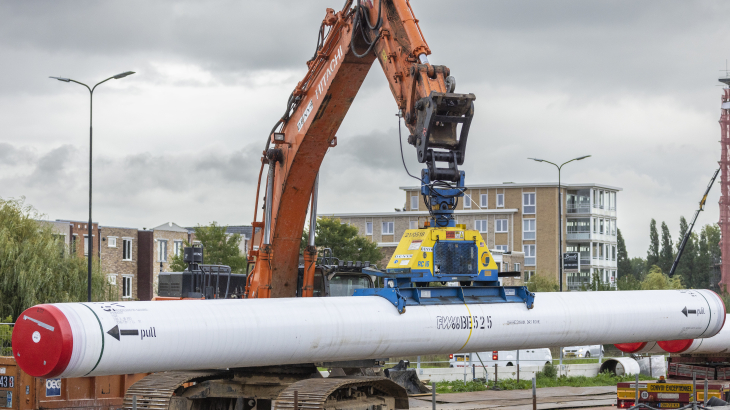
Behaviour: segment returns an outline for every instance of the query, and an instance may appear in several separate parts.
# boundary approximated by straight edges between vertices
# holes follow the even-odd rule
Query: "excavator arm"
[[[289,97],[285,113],[270,132],[261,160],[253,227],[262,232],[257,249],[250,243],[249,262],[255,265],[248,278],[246,296],[251,298],[292,297],[296,296],[300,242],[310,199],[316,215],[316,183],[319,169],[326,151],[337,144],[336,133],[375,59],[379,61],[409,132],[408,142],[416,147],[419,162],[426,163],[429,183],[464,181],[457,167],[463,163],[468,130],[473,114],[474,94],[453,94],[455,82],[447,67],[431,65],[428,61],[429,49],[408,0],[354,0],[348,0],[340,12],[328,9],[320,27],[316,52],[307,63],[308,71]],[[311,296],[316,249],[311,241],[305,252],[305,271],[302,296]],[[264,167],[267,167],[264,198],[263,221],[258,221],[257,212]],[[437,167],[438,162],[448,164],[443,168]]]

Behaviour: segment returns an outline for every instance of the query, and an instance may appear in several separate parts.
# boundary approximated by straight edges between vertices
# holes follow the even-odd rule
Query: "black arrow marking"
[[[687,318],[689,313],[690,314],[696,315],[697,312],[696,309],[687,309],[687,307],[684,307],[683,311],[682,309],[682,312]]]
[[[138,336],[140,332],[136,329],[130,330],[120,330],[118,326],[119,325],[116,325],[106,333],[118,340],[120,340],[120,335],[123,336]]]

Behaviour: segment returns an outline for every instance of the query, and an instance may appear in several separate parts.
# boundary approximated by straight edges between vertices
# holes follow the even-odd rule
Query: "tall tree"
[[[632,275],[632,268],[628,256],[625,243],[620,228],[617,231],[617,268],[618,278],[620,278],[628,275]]]
[[[315,244],[320,250],[323,248],[329,248],[333,251],[334,257],[348,261],[368,261],[378,265],[383,257],[380,250],[374,242],[359,234],[358,229],[354,226],[342,223],[339,219],[335,218],[319,217],[317,221],[315,236]],[[308,242],[309,232],[305,231],[302,236],[301,249],[303,250]]]
[[[714,274],[715,264],[719,259],[720,255],[720,249],[719,245],[720,233],[719,228],[717,224],[707,224],[701,229],[697,243],[698,248],[697,252],[696,271],[702,275],[703,285],[700,287],[704,288],[706,287],[713,288],[717,287],[717,279]]]
[[[706,273],[698,271],[696,266],[698,257],[697,235],[692,233],[688,239],[674,275],[681,275],[684,284],[689,288],[706,288]],[[679,249],[688,229],[688,224],[685,218],[681,215],[680,220],[680,230],[676,248],[678,253]]]
[[[79,302],[87,300],[87,260],[71,254],[66,250],[64,242],[52,229],[50,225],[37,222],[42,216],[34,208],[27,206],[20,200],[0,200],[0,319],[5,320],[8,315],[15,319],[26,309],[34,305],[44,303]],[[93,261],[92,282],[92,301],[105,301],[118,296],[118,289],[108,284],[101,272],[98,259]]]
[[[652,266],[658,264],[659,260],[659,237],[658,233],[655,219],[652,218],[650,224],[650,243],[649,248],[647,254],[646,265],[647,271]]]
[[[662,222],[661,228],[662,232],[661,237],[661,247],[659,255],[659,261],[657,265],[662,271],[668,273],[671,268],[672,264],[674,260],[674,254],[672,241],[670,233],[668,227],[665,222]]]

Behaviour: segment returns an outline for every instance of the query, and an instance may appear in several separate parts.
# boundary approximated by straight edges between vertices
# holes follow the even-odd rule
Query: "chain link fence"
[[[14,323],[0,323],[0,356],[13,356],[11,344],[12,333],[14,325]]]

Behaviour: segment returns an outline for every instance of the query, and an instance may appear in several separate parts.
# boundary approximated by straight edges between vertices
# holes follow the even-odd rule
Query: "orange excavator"
[[[261,160],[253,226],[256,232],[261,232],[257,248],[252,240],[248,252],[250,272],[247,278],[243,298],[313,297],[319,294],[314,287],[317,256],[313,233],[305,250],[303,273],[299,268],[300,243],[308,209],[310,213],[309,230],[315,233],[318,172],[326,151],[337,144],[336,133],[375,59],[379,62],[409,133],[408,142],[416,148],[418,161],[426,165],[420,176],[423,196],[432,217],[430,225],[442,230],[433,236],[446,244],[469,234],[465,249],[472,259],[467,263],[473,284],[497,283],[496,266],[476,231],[469,233],[463,225],[455,226],[452,214],[459,197],[463,196],[464,173],[457,168],[463,163],[469,127],[474,111],[474,94],[454,94],[455,81],[447,67],[429,64],[428,56],[431,52],[408,0],[348,0],[339,12],[328,8],[321,24],[314,56],[307,62],[308,71],[289,97],[284,115],[277,121],[268,136]],[[386,358],[330,363],[312,363],[265,367],[155,373],[142,379],[126,390],[124,409],[185,410],[212,409],[231,410],[309,409],[388,410],[409,408],[405,383],[397,383],[385,376],[382,368]],[[257,221],[261,186],[265,187],[263,221]],[[390,299],[402,314],[405,309],[406,297],[398,295]],[[423,281],[445,280],[426,273],[419,274]],[[330,369],[329,377],[322,377],[319,368]],[[411,284],[413,275],[408,275],[402,284]],[[480,260],[476,261],[479,246]]]
[[[248,277],[245,298],[312,296],[317,253],[313,233],[305,250],[303,280],[297,281],[301,239],[309,204],[311,203],[309,229],[315,233],[318,172],[326,151],[337,144],[336,133],[372,64],[377,59],[385,75],[397,105],[399,116],[403,118],[409,133],[408,142],[416,147],[418,161],[427,165],[419,180],[429,179],[424,194],[435,224],[448,227],[455,200],[463,191],[446,195],[433,186],[463,186],[463,174],[457,167],[463,163],[469,127],[473,113],[474,94],[454,94],[455,81],[447,67],[430,64],[427,57],[431,52],[408,0],[356,0],[348,0],[340,12],[328,9],[320,27],[316,51],[307,64],[309,70],[290,95],[284,115],[277,121],[270,134],[261,161],[253,225],[255,230],[263,230],[256,250],[252,240],[248,251],[249,263],[254,268]],[[264,221],[257,221],[257,215],[263,171],[268,164],[265,190]],[[447,167],[439,168],[436,163],[445,163]]]

